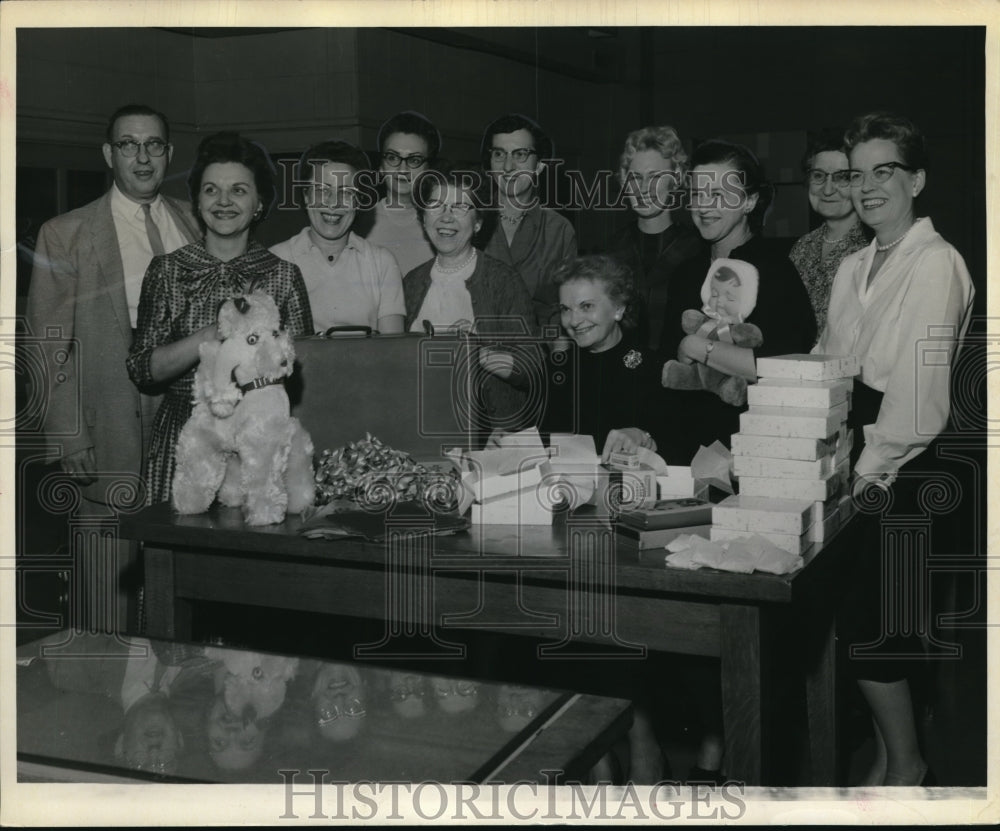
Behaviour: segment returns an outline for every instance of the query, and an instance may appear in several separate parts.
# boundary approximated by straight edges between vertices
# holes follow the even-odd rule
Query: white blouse
[[[866,283],[876,249],[876,242],[844,259],[833,282],[826,327],[812,352],[819,354],[858,355],[861,367],[860,381],[884,394],[876,423],[864,426],[865,447],[855,467],[856,475],[883,479],[886,484],[892,484],[900,467],[918,455],[944,428],[948,419],[951,362],[969,324],[974,289],[962,256],[934,230],[930,218],[920,218],[884,262],[870,287]]]

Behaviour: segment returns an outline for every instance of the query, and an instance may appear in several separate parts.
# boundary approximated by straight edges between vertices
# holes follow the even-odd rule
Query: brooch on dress
[[[624,364],[629,370],[639,367],[643,359],[641,353],[635,349],[630,349],[625,355],[623,359]]]

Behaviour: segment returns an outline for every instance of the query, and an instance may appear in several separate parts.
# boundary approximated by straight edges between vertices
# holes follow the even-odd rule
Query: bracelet
[[[704,363],[707,367],[709,358],[716,345],[716,342],[712,340],[707,341]]]

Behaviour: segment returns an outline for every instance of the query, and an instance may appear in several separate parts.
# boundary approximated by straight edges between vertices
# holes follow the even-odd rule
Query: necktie
[[[145,226],[151,249],[154,255],[157,255],[166,253],[159,230],[151,215],[151,207],[149,203],[143,203],[142,206]]]

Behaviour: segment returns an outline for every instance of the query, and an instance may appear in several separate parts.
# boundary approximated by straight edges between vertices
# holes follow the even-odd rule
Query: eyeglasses
[[[870,172],[866,172],[858,169],[852,169],[848,171],[850,188],[858,188],[862,186],[867,176],[870,174],[872,181],[877,184],[882,184],[889,180],[892,176],[897,168],[910,172],[914,172],[915,168],[896,162],[889,162],[874,166]]]
[[[425,212],[434,216],[440,215],[447,211],[453,216],[460,218],[467,216],[475,207],[467,203],[454,203],[450,204],[438,203],[426,207]]]
[[[366,716],[366,710],[364,705],[359,699],[356,698],[349,700],[343,708],[340,704],[336,704],[331,708],[323,708],[317,720],[320,726],[324,726],[333,722],[341,718],[358,719]]]
[[[335,188],[325,184],[312,184],[307,187],[306,192],[307,205],[311,207],[321,206],[340,207],[354,207],[358,200],[359,190],[352,187]]]
[[[518,163],[523,163],[528,161],[536,152],[534,148],[519,148],[509,151],[495,147],[494,146],[490,151],[490,158],[492,162],[497,163],[505,162],[509,157]]]
[[[124,139],[112,143],[112,146],[117,149],[124,157],[129,158],[135,157],[138,153],[140,145],[144,148],[145,152],[151,157],[159,157],[163,156],[167,148],[167,143],[160,139],[154,138],[141,142],[131,139]]]
[[[406,166],[411,169],[415,169],[423,165],[428,160],[425,156],[418,154],[411,154],[407,156],[403,156],[393,151],[386,151],[382,153],[382,157],[386,164],[394,168],[398,167],[405,162]]]
[[[813,168],[808,171],[807,178],[810,186],[819,187],[825,187],[827,180],[832,179],[834,186],[841,188],[847,188],[851,183],[850,178],[851,174],[851,170],[839,170],[832,172],[827,172],[820,169]]]

